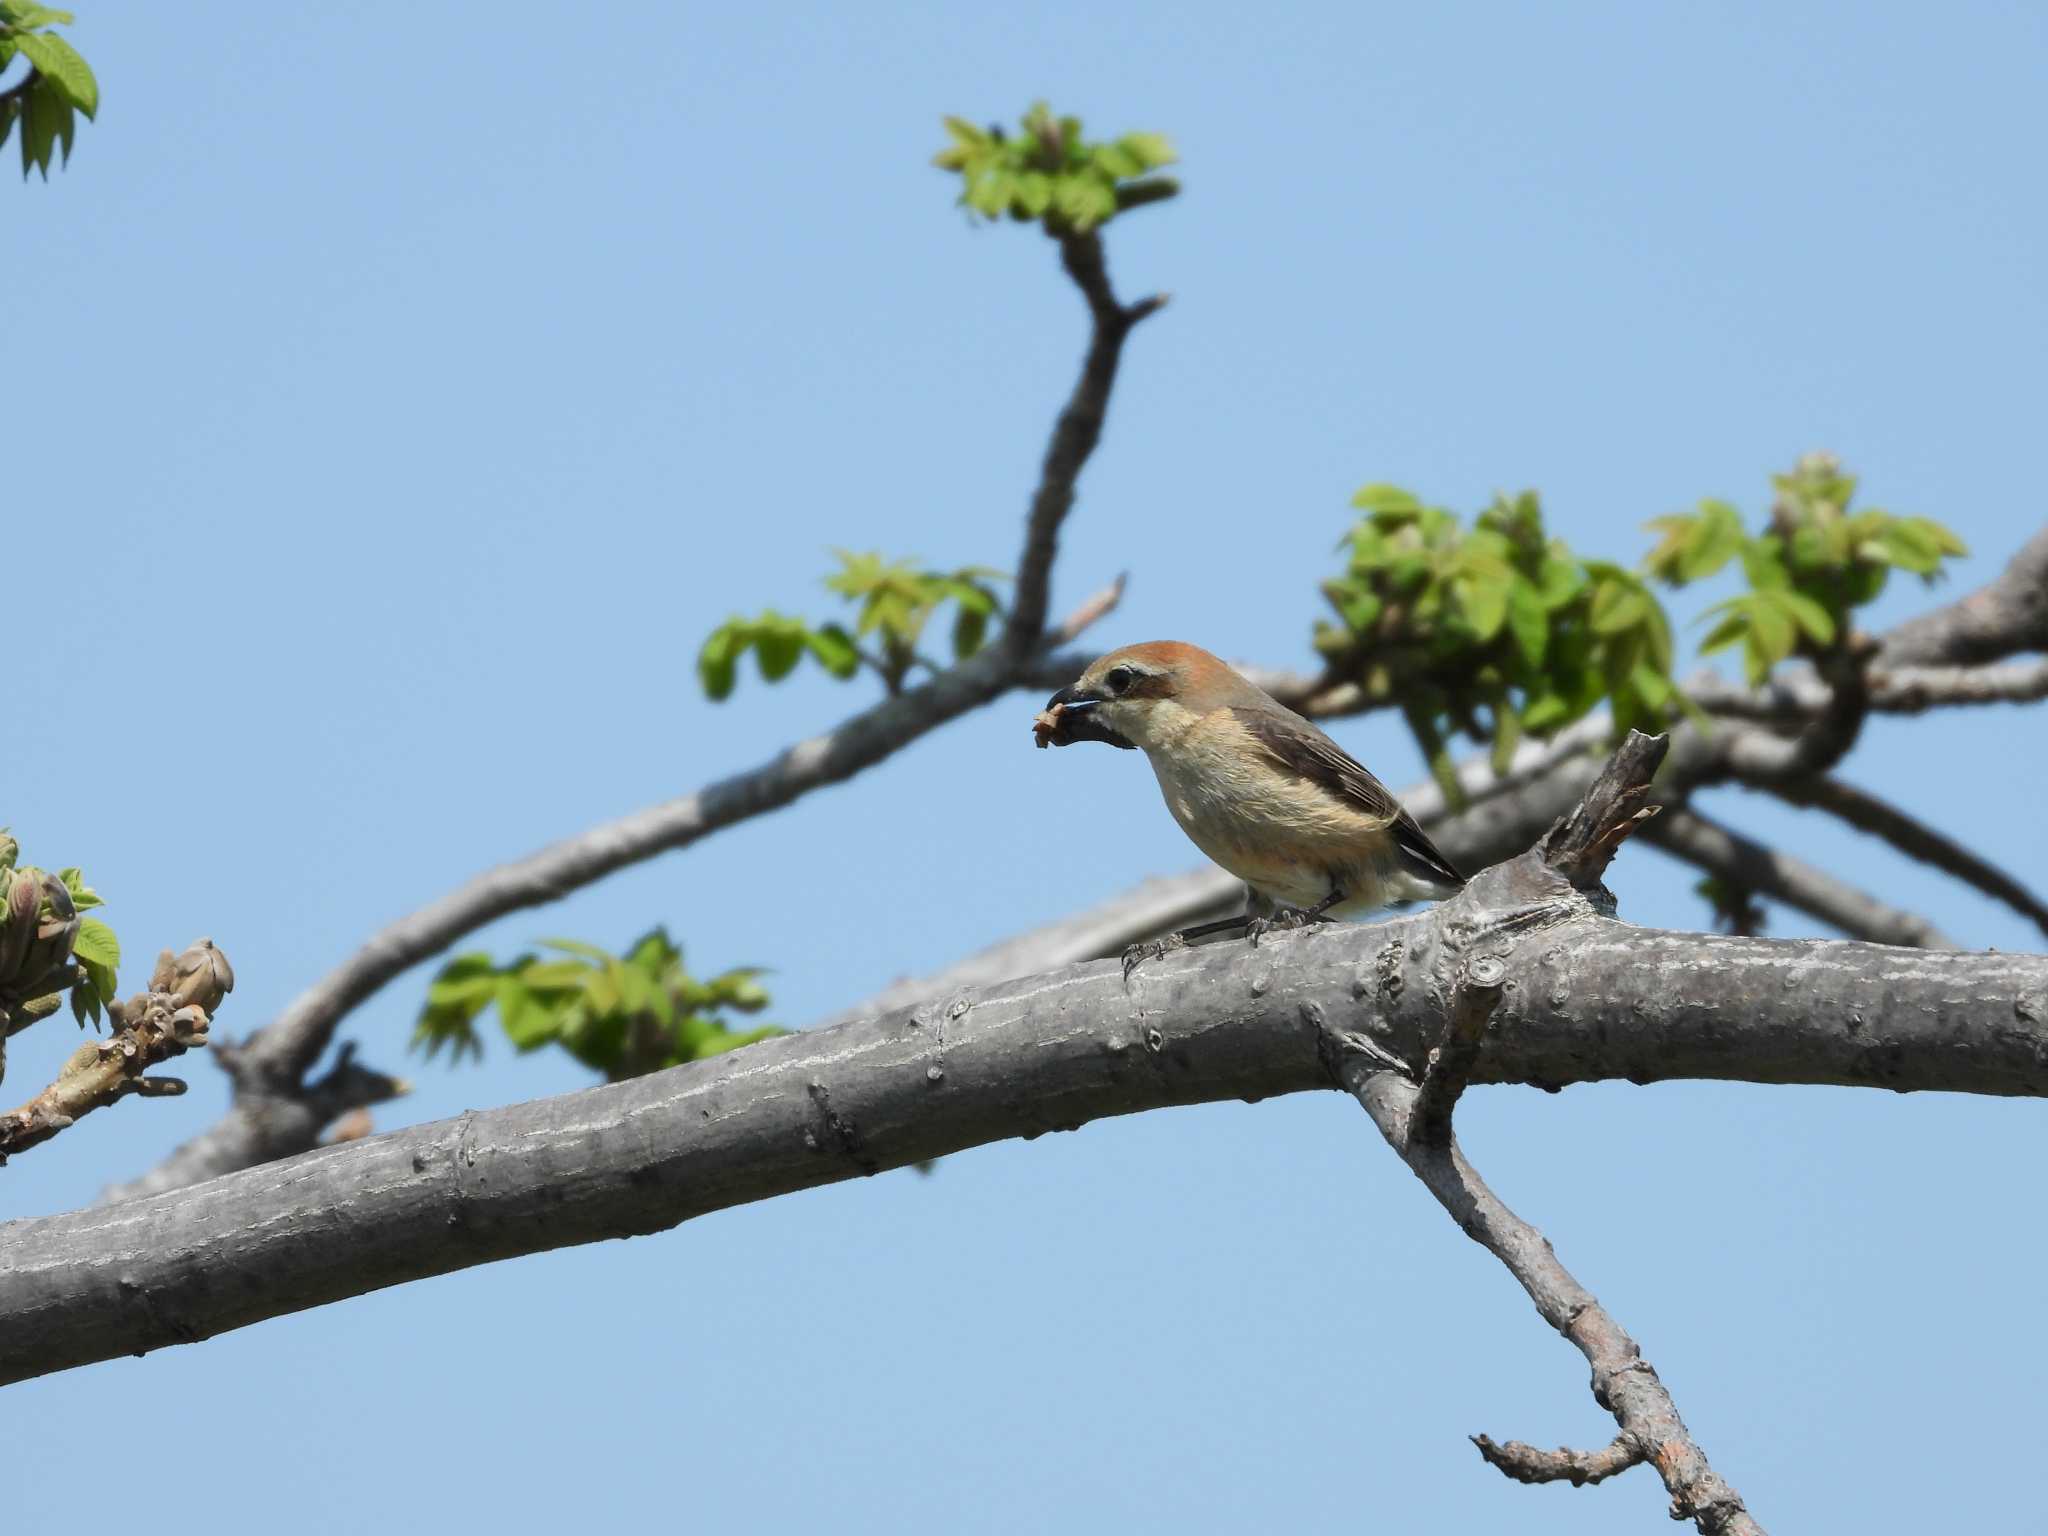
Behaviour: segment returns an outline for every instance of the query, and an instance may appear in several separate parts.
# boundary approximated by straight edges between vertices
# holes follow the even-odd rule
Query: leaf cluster
[[[738,663],[751,649],[766,681],[780,681],[809,653],[835,679],[850,680],[864,664],[875,670],[891,693],[900,691],[910,671],[919,664],[936,671],[936,664],[918,650],[926,628],[943,604],[954,605],[950,648],[955,661],[968,659],[984,646],[991,622],[1003,609],[991,583],[1007,578],[992,569],[973,565],[948,572],[922,569],[916,561],[885,561],[880,554],[836,550],[841,568],[823,584],[857,608],[851,630],[836,621],[816,625],[769,609],[753,619],[735,615],[711,633],[698,654],[698,675],[708,698],[725,700],[735,687]]]
[[[115,933],[103,920],[82,915],[104,903],[75,866],[53,872],[18,864],[19,842],[0,829],[0,1037],[56,1011],[62,993],[69,991],[72,1010],[81,1027],[89,1020],[97,1024],[117,993],[120,947]]]
[[[446,1046],[455,1060],[483,1054],[476,1022],[495,1005],[505,1036],[522,1054],[555,1045],[612,1081],[714,1055],[784,1032],[774,1025],[735,1030],[729,1015],[758,1013],[770,1003],[756,968],[739,968],[702,981],[685,970],[681,948],[658,926],[617,956],[595,945],[564,939],[542,941],[546,955],[523,954],[501,965],[486,952],[465,953],[447,962],[430,985],[411,1043],[431,1058]]]
[[[0,0],[0,69],[5,69],[19,54],[33,72],[16,86],[0,92],[0,148],[18,126],[23,179],[39,168],[46,182],[51,160],[61,146],[62,163],[68,165],[78,113],[91,120],[97,114],[98,84],[85,60],[68,41],[49,28],[74,23],[73,14],[20,0]]]
[[[1750,590],[1710,608],[1702,619],[1719,619],[1700,644],[1703,655],[1740,645],[1749,683],[1759,685],[1777,663],[1797,654],[1817,658],[1847,635],[1851,611],[1876,599],[1894,569],[1907,571],[1930,583],[1941,578],[1944,560],[1967,552],[1963,542],[1946,526],[1925,517],[1900,516],[1879,509],[1849,510],[1858,484],[1831,455],[1813,454],[1801,458],[1790,473],[1773,477],[1776,495],[1768,528],[1752,537],[1732,505],[1705,499],[1695,512],[1658,517],[1648,525],[1663,536],[1644,562],[1651,575],[1675,588],[1706,578],[1738,558]]]
[[[1455,732],[1492,742],[1496,768],[1502,768],[1525,734],[1548,735],[1607,702],[1618,732],[1664,726],[1678,698],[1671,680],[1672,635],[1664,609],[1639,575],[1611,562],[1583,559],[1547,530],[1536,493],[1498,497],[1467,526],[1457,515],[1390,484],[1371,484],[1352,498],[1363,515],[1339,547],[1350,550],[1346,572],[1321,588],[1340,622],[1318,624],[1315,642],[1334,675],[1359,683],[1370,701],[1399,705],[1452,805],[1462,803],[1447,741]]]
[[[1180,188],[1173,178],[1152,174],[1177,159],[1169,140],[1156,133],[1131,133],[1112,140],[1086,140],[1080,118],[1056,116],[1040,101],[1022,119],[1021,132],[1013,136],[997,125],[984,129],[955,116],[942,120],[953,142],[933,158],[934,165],[962,176],[961,204],[993,221],[1006,215],[1018,222],[1039,221],[1052,235],[1083,234],[1100,227],[1122,211],[1175,196]]]

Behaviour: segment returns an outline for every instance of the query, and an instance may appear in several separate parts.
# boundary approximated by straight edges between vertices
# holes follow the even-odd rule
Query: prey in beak
[[[1097,741],[1128,750],[1135,749],[1135,744],[1100,720],[1098,711],[1104,700],[1101,695],[1071,687],[1054,694],[1046,708],[1034,718],[1033,730],[1035,745],[1041,749],[1051,746],[1063,747],[1081,741]]]

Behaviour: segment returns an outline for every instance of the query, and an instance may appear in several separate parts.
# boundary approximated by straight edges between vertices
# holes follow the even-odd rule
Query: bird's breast
[[[1264,894],[1297,907],[1311,905],[1328,893],[1333,881],[1362,895],[1366,886],[1376,887],[1384,830],[1313,783],[1280,767],[1227,713],[1184,732],[1170,749],[1147,752],[1171,815],[1204,855]]]

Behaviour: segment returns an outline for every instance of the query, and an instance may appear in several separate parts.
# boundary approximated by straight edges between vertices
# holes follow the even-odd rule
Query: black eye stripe
[[[1105,677],[1105,684],[1112,692],[1121,693],[1129,687],[1135,675],[1132,668],[1119,666],[1110,670]]]

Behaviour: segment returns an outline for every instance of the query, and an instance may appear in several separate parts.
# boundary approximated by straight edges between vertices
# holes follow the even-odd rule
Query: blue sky
[[[1056,604],[1132,573],[1103,642],[1182,636],[1229,655],[1298,665],[1355,485],[1393,479],[1459,508],[1529,485],[1575,545],[1633,560],[1644,519],[1716,494],[1758,513],[1770,473],[1823,446],[1862,474],[1868,501],[1949,521],[1974,549],[1958,580],[1981,582],[2044,517],[2037,488],[2048,222],[2038,191],[2048,19],[2028,5],[1236,7],[150,7],[80,1],[105,108],[50,184],[1,185],[16,431],[0,516],[14,602],[44,616],[38,645],[9,669],[4,817],[34,860],[85,866],[134,958],[210,933],[238,969],[222,1030],[252,1029],[381,923],[486,864],[757,761],[868,699],[808,675],[707,705],[691,671],[701,636],[734,609],[823,612],[830,545],[1008,565],[1046,429],[1079,358],[1083,315],[1041,238],[967,224],[929,160],[942,112],[1011,119],[1039,95],[1103,128],[1164,130],[1182,150],[1186,196],[1111,230],[1119,285],[1175,297],[1139,334],[1062,550]],[[94,1487],[97,1523],[188,1531],[461,1519],[506,1530],[683,1518],[708,1528],[975,1531],[1298,1528],[1603,1533],[1661,1526],[1663,1497],[1644,1472],[1591,1491],[1517,1489],[1480,1466],[1464,1435],[1604,1443],[1581,1364],[1335,1095],[1150,1115],[716,1216],[666,1236],[493,1266],[9,1390],[16,1519],[76,1517],[77,1477],[111,1433],[167,1447],[150,1473]],[[1473,1158],[1638,1337],[1719,1467],[1778,1529],[2019,1529],[2030,1523],[2040,1329],[2037,1104],[1697,1084],[1474,1093],[1460,1124]],[[561,932],[619,945],[662,920],[702,968],[770,964],[778,1019],[793,1024],[1194,857],[1122,754],[1029,752],[1021,696],[954,725],[859,780],[490,931],[501,952]],[[2034,808],[2042,716],[2009,710],[1872,726],[1850,774],[2043,884],[2048,842]],[[184,1102],[122,1105],[5,1170],[7,1215],[65,1209],[149,1162],[217,1112],[223,1082],[199,1059]],[[1967,945],[2040,948],[2021,920],[1819,820],[1726,790],[1710,808],[1935,919]],[[574,1064],[493,1051],[480,1069],[408,1061],[414,976],[349,1021],[366,1057],[419,1079],[381,1127],[580,1086]],[[1691,874],[1639,848],[1613,876],[1632,921],[1699,927]],[[1419,767],[1397,726],[1373,718],[1337,734],[1397,785]],[[8,1092],[23,1098],[75,1041],[56,1023],[14,1041]],[[1879,624],[1931,600],[1897,585]]]

